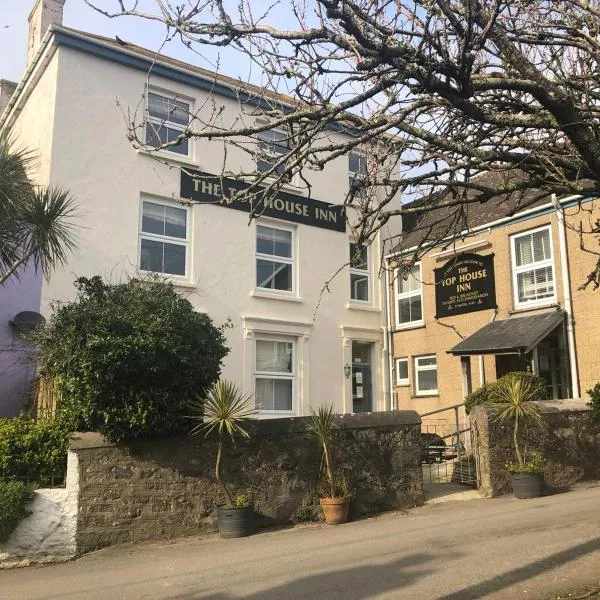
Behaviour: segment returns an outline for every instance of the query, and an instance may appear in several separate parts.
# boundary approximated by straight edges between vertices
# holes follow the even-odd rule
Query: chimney
[[[29,67],[41,44],[43,38],[51,25],[61,25],[63,21],[63,12],[65,0],[36,0],[28,19],[29,25],[29,29],[27,59],[27,67]]]
[[[8,80],[0,79],[0,116],[2,115],[6,108],[9,102],[17,87],[17,83]]]

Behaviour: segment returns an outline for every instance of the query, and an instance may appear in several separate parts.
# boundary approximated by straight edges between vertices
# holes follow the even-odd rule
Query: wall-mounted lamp
[[[344,366],[344,373],[346,378],[349,378],[351,374],[352,370],[351,364],[347,363]]]

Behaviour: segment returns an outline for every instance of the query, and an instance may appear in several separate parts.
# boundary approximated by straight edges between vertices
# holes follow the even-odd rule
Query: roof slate
[[[456,355],[467,355],[494,354],[504,352],[528,352],[560,324],[564,321],[565,311],[557,310],[551,312],[523,317],[515,317],[507,319],[494,321],[487,324],[452,348],[447,352]]]
[[[525,210],[546,204],[550,201],[550,194],[538,189],[530,189],[509,195],[499,195],[484,202],[470,202],[463,205],[459,213],[456,207],[440,207],[436,204],[448,197],[447,193],[422,199],[406,206],[423,206],[423,212],[408,214],[403,217],[403,233],[401,242],[394,252],[402,252],[419,245],[426,241],[437,241],[506,217],[512,216]],[[506,173],[487,172],[473,180],[488,187],[505,185]]]

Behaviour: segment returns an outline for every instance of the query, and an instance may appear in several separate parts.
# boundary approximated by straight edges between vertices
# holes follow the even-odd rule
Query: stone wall
[[[224,502],[214,476],[215,441],[200,437],[137,441],[126,446],[110,444],[96,433],[76,434],[71,444],[70,458],[77,459],[79,474],[79,504],[77,528],[77,553],[119,543],[166,539],[214,531],[216,527],[216,508]],[[321,449],[315,438],[308,433],[309,417],[255,421],[250,424],[251,439],[237,441],[235,448],[228,444],[222,467],[233,493],[249,493],[253,498],[260,526],[288,524],[302,516],[320,515],[316,490],[321,468]],[[420,418],[413,410],[338,417],[338,425],[333,446],[333,461],[347,476],[353,491],[352,514],[356,516],[419,505],[423,502],[419,444]]]
[[[561,400],[538,402],[543,417],[541,424],[530,423],[521,435],[522,444],[528,453],[535,451],[539,452],[547,462],[544,474],[548,492],[558,488],[564,488],[580,481],[600,479],[600,425],[587,406],[587,400]],[[477,407],[470,415],[473,436],[479,450],[479,473],[482,491],[492,496],[502,495],[511,491],[509,475],[503,466],[507,460],[515,460],[511,426],[494,422],[482,407]]]

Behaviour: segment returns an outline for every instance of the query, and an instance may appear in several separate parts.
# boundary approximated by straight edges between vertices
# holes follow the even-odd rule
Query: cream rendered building
[[[321,298],[323,284],[349,259],[351,239],[338,208],[348,191],[349,171],[356,168],[356,157],[339,157],[322,172],[309,172],[313,202],[301,189],[291,186],[268,214],[250,222],[246,212],[206,201],[210,182],[182,178],[180,167],[209,174],[220,174],[224,160],[224,143],[193,140],[171,151],[160,151],[161,162],[143,151],[136,151],[127,139],[122,110],[147,98],[150,120],[157,118],[152,131],[163,139],[178,132],[186,111],[209,110],[206,100],[213,93],[225,108],[222,120],[232,122],[240,111],[235,83],[172,59],[160,59],[152,66],[153,54],[135,46],[61,27],[63,0],[37,1],[30,18],[30,52],[28,68],[1,117],[0,129],[39,154],[36,182],[67,187],[79,202],[79,245],[66,266],[55,271],[48,282],[37,277],[19,292],[19,283],[0,291],[0,307],[8,294],[37,299],[26,307],[49,316],[52,302],[74,299],[74,277],[98,275],[115,282],[139,273],[162,272],[197,309],[210,315],[217,324],[232,320],[226,336],[231,349],[222,374],[255,395],[263,416],[307,415],[311,406],[332,402],[337,413],[390,409],[388,357],[385,332],[385,295],[376,271],[381,259],[379,239],[366,249],[366,260],[336,277]],[[232,146],[227,151],[227,167],[253,168],[251,156]],[[15,336],[6,323],[12,315],[2,313],[0,336]],[[264,142],[276,151],[277,135]]]

